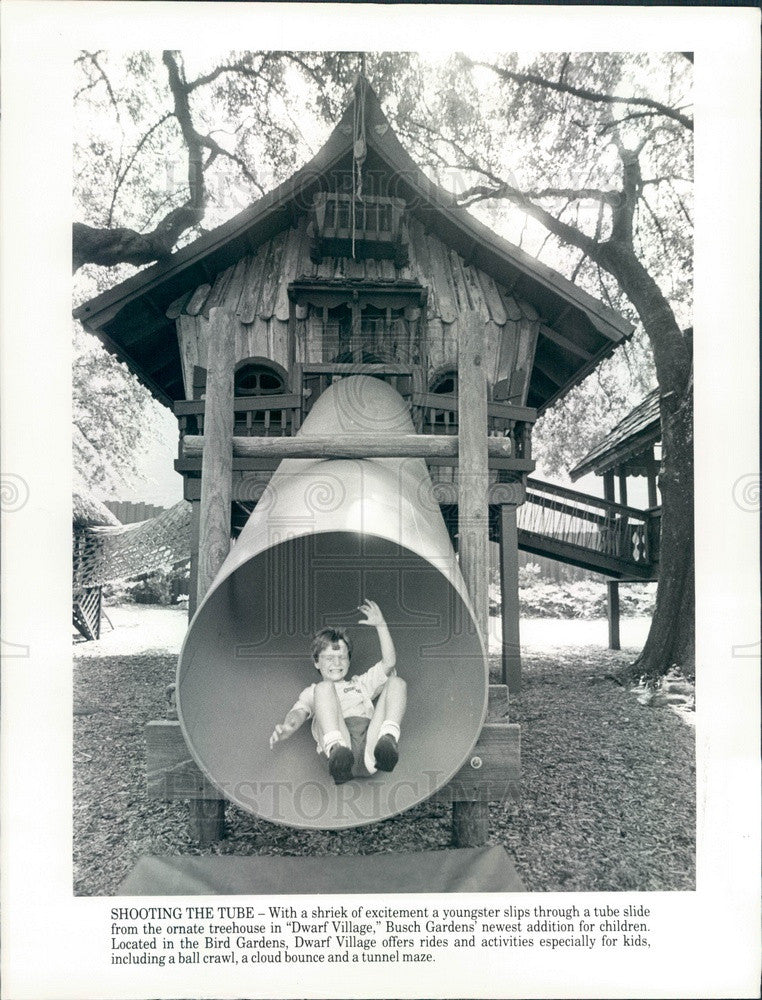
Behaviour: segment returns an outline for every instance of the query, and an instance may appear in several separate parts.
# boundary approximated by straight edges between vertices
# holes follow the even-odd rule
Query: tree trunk
[[[656,283],[637,258],[632,247],[609,243],[602,246],[603,256],[600,262],[617,280],[636,308],[652,346],[661,396],[662,462],[659,482],[662,495],[661,537],[659,575],[655,613],[645,646],[633,666],[639,674],[654,678],[662,676],[677,664],[687,675],[693,675],[695,668],[694,494],[692,342],[678,327],[672,310]]]
[[[661,676],[675,665],[690,677],[694,674],[695,640],[695,609],[694,558],[692,393],[688,391],[676,410],[670,410],[670,398],[662,402],[662,446],[664,455],[660,480],[662,497],[661,556],[655,613],[645,646],[634,667],[640,674],[653,678]]]

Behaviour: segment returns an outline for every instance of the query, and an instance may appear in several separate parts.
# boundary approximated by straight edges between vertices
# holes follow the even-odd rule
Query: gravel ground
[[[695,888],[695,766],[693,730],[667,708],[645,706],[613,679],[617,669],[631,661],[647,631],[647,622],[623,621],[623,645],[636,641],[619,654],[606,649],[606,622],[522,623],[524,691],[511,705],[511,719],[522,726],[522,789],[520,802],[492,805],[490,841],[508,848],[528,891],[688,890]],[[142,854],[360,854],[399,850],[429,850],[451,846],[450,808],[425,804],[377,825],[343,832],[296,831],[259,821],[231,806],[227,809],[228,837],[212,848],[200,849],[188,840],[187,803],[156,803],[145,796],[144,724],[164,715],[164,689],[174,678],[176,654],[187,624],[184,613],[176,609],[124,607],[107,610],[116,627],[96,643],[75,643],[74,718],[74,891],[80,895],[111,895]]]

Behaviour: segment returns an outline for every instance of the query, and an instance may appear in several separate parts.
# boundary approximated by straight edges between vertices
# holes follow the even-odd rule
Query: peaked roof
[[[571,481],[575,481],[587,473],[592,472],[602,475],[627,459],[642,452],[661,437],[660,408],[660,393],[657,387],[650,393],[634,408],[607,434],[598,443],[570,472]]]
[[[128,366],[160,401],[168,405],[184,396],[180,355],[174,322],[166,317],[167,307],[183,294],[204,283],[290,224],[296,214],[308,207],[327,172],[352,155],[355,104],[364,94],[367,152],[377,157],[394,178],[395,194],[405,199],[412,213],[475,266],[489,274],[514,296],[525,299],[537,309],[547,330],[546,349],[550,354],[562,348],[571,374],[560,387],[543,375],[540,357],[532,378],[535,399],[529,402],[543,410],[581,380],[632,331],[631,324],[551,268],[494,233],[457,204],[454,196],[429,179],[404,149],[386,119],[374,90],[360,77],[344,114],[319,152],[294,175],[226,223],[76,309],[74,315]]]

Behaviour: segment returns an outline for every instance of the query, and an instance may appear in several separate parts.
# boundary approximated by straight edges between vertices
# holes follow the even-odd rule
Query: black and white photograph
[[[65,4],[66,44],[42,31],[53,57],[32,88],[36,101],[58,80],[48,153],[64,176],[51,200],[51,260],[23,256],[4,325],[5,380],[45,448],[3,442],[5,758],[26,761],[4,790],[6,904],[19,909],[19,877],[39,882],[21,911],[39,915],[45,893],[91,948],[91,985],[57,989],[42,968],[19,965],[29,919],[10,933],[11,1000],[24,997],[191,996],[285,996],[665,996],[752,996],[758,982],[758,772],[759,564],[753,541],[759,514],[757,266],[749,264],[759,218],[749,211],[734,248],[715,239],[725,187],[705,183],[730,165],[758,208],[758,155],[746,106],[706,87],[710,67],[727,66],[727,91],[753,98],[758,39],[729,71],[744,12],[716,11],[716,38],[702,22],[634,15],[632,42],[594,9],[554,24],[547,11],[476,6],[466,31],[466,9],[349,4],[338,5],[218,4],[230,20],[215,25],[210,4]],[[38,310],[38,348],[12,359],[19,317]],[[29,39],[45,6],[14,0],[12,27]],[[721,927],[728,968],[696,945]],[[750,162],[738,162],[732,106],[744,120]],[[2,220],[16,233],[31,201]],[[51,970],[68,947],[59,922]],[[34,416],[41,390],[57,416]],[[35,606],[48,631],[25,629]],[[10,136],[19,134],[19,107],[11,101]],[[42,150],[28,162],[55,175]],[[724,144],[710,141],[719,120],[728,127]],[[43,709],[29,719],[33,682]],[[9,574],[23,569],[25,602]]]
[[[74,384],[74,474],[82,486],[75,515],[75,875],[78,891],[171,894],[187,891],[294,891],[297,884],[335,893],[375,884],[377,891],[666,890],[694,888],[695,834],[692,359],[692,54],[494,54],[222,52],[200,60],[165,52],[81,52],[75,70],[75,206],[73,257],[77,285],[107,289],[78,303]],[[178,419],[180,433],[162,478],[179,502],[132,525],[119,523],[120,481],[135,495],[158,403]],[[552,644],[522,645],[522,616],[553,632]],[[143,628],[145,647],[121,652],[119,639]],[[114,834],[127,830],[123,852],[112,856]]]

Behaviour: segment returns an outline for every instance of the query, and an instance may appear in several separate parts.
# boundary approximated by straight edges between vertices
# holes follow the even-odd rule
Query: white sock
[[[323,753],[328,757],[334,745],[339,744],[346,746],[345,741],[340,731],[336,730],[337,731],[331,731],[325,734],[322,739]]]
[[[391,721],[386,721],[381,724],[378,739],[385,735],[390,735],[394,737],[397,742],[400,738],[400,727],[398,724]]]

